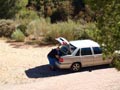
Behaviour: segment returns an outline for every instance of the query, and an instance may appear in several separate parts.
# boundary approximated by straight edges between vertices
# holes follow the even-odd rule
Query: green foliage
[[[105,52],[106,54],[111,53],[111,54],[116,50],[120,50],[119,41],[120,43],[120,24],[119,26],[120,18],[119,12],[120,6],[120,1],[118,0],[109,0],[111,1],[104,3],[106,4],[103,4],[102,12],[100,13],[102,13],[100,17],[98,17],[97,25],[100,30],[98,33],[99,36],[102,36],[97,40],[101,42],[99,43],[104,43],[107,48],[106,52]]]
[[[11,35],[15,30],[15,22],[11,20],[0,20],[0,37],[4,36],[5,37],[10,37]]]
[[[30,12],[32,13],[27,12],[29,13],[26,12],[25,14],[20,14],[22,15],[18,14],[20,15],[16,18],[16,23],[18,23],[18,28],[26,35],[27,35],[26,31],[27,27],[28,24],[32,21],[38,18],[36,14],[33,12],[34,13]]]
[[[16,23],[18,23],[18,24],[17,28],[21,30],[24,34],[26,37],[28,35],[26,31],[27,27],[27,26],[30,22],[34,20],[39,19],[39,17],[36,12],[37,11],[28,10],[26,7],[27,2],[28,4],[28,0],[21,0],[21,3],[20,1],[19,5],[21,8],[16,15]]]
[[[36,12],[35,11],[31,11],[27,10],[25,7],[21,9],[17,15],[16,13],[16,23],[20,24],[21,25],[27,26],[29,23],[29,22],[33,21],[31,20],[39,19],[39,18]]]
[[[40,38],[38,37],[44,36],[44,34],[48,31],[50,23],[46,21],[49,21],[42,18],[38,19],[40,20],[35,20],[29,23],[27,27],[27,34],[30,35],[34,35],[35,38]]]
[[[22,32],[18,29],[14,32],[13,33],[11,36],[12,38],[13,39],[19,42],[23,42],[25,40],[25,36],[24,36],[23,32]]]
[[[74,9],[74,13],[75,15],[79,14],[80,11],[85,9],[85,5],[83,1],[84,0],[73,0],[72,5],[73,3]]]
[[[120,12],[119,14],[120,6],[120,0],[98,0],[100,1],[96,0],[85,0],[87,4],[88,3],[96,13],[97,21],[97,26],[99,29],[97,32],[97,36],[96,40],[100,43],[102,44],[100,45],[104,45],[104,50],[103,50],[105,55],[108,56],[112,56],[113,54],[116,50],[120,50],[120,42],[119,44],[120,40]],[[118,60],[115,60],[115,66],[118,68],[120,68],[120,64]]]
[[[119,71],[120,69],[120,55],[119,54],[115,54],[114,56],[112,65],[115,66]]]
[[[120,72],[120,60],[115,60],[114,65]]]
[[[50,25],[48,30],[46,34],[45,35],[45,41],[50,42],[55,42],[55,38],[60,37],[60,36],[65,38],[69,40],[73,40],[75,35],[74,36],[75,32],[74,34],[74,29],[78,27],[77,26],[80,24],[75,23],[72,21],[67,21],[69,22],[65,22],[53,24]]]
[[[26,31],[27,28],[26,25],[22,24],[16,27],[21,30],[25,36],[29,36],[28,35]]]
[[[30,11],[25,8],[24,8],[20,10],[16,17],[19,19],[31,19],[29,20],[38,19],[39,18],[36,12],[34,11]]]
[[[18,12],[20,8],[19,5],[20,0],[0,0],[0,18],[5,19],[14,18],[16,13]]]
[[[0,9],[0,18],[6,18],[23,19],[27,18],[34,19],[41,17],[46,17],[44,18],[50,17],[52,21],[53,22],[62,21],[66,21],[70,18],[71,19],[75,19],[77,16],[77,19],[80,18],[79,15],[80,11],[84,11],[82,12],[87,13],[85,9],[85,5],[83,1],[84,0],[1,0],[0,3],[1,8]],[[86,15],[88,16],[84,16],[84,18],[88,18],[89,17],[90,19],[89,14]]]
[[[69,14],[68,13],[64,7],[61,7],[57,9],[51,16],[51,22],[54,23],[60,21],[58,22],[63,21],[67,21],[68,19]]]
[[[29,8],[31,10],[36,10],[38,13],[40,17],[50,17],[52,21],[52,22],[56,23],[54,22],[61,21],[67,21],[68,18],[72,19],[73,18],[78,14],[79,14],[80,11],[83,10],[84,7],[85,9],[83,0],[28,0],[27,8]]]
[[[68,20],[68,22],[61,22],[53,24],[52,24],[48,22],[44,19],[39,19],[41,20],[36,20],[31,22],[27,27],[27,31],[29,35],[34,35],[34,36],[37,40],[39,37],[43,37],[43,39],[46,43],[47,42],[55,43],[55,38],[59,37],[63,37],[69,40],[80,39],[94,39],[94,34],[91,32],[95,32],[96,29],[95,24],[91,24],[91,23],[84,25],[84,26],[78,22],[75,22],[71,20]]]

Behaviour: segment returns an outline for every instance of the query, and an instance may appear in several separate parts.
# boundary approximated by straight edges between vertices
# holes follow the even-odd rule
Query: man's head
[[[59,45],[56,49],[59,50],[60,50],[60,49]]]
[[[59,44],[56,49],[59,50],[60,50],[61,45]]]

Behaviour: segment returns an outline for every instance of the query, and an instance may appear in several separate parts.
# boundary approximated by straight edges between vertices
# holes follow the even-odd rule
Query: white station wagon
[[[99,44],[97,42],[90,40],[80,40],[72,41],[68,42],[65,38],[60,37],[56,39],[61,45],[60,50],[63,54],[60,58],[58,62],[56,62],[56,66],[61,69],[71,69],[73,71],[78,71],[82,68],[80,67],[96,66],[97,65],[110,64],[112,60],[110,59],[103,60],[102,55],[102,51]]]

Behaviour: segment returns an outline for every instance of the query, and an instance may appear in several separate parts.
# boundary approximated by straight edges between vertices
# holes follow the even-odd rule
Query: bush
[[[25,9],[21,10],[21,12],[19,14],[19,18],[24,19],[28,18],[26,19],[33,19],[31,20],[36,19],[40,18],[39,17],[35,11],[29,11],[26,9]]]
[[[24,36],[23,32],[18,29],[14,32],[13,32],[12,36],[11,34],[12,39],[17,40],[15,41],[21,42],[25,40],[25,36]]]
[[[14,18],[16,14],[19,10],[20,9],[19,4],[20,1],[18,0],[0,0],[0,20],[2,18],[6,19],[10,19]]]
[[[5,37],[10,37],[11,35],[15,30],[15,25],[14,21],[10,20],[0,20],[0,37],[4,36]]]
[[[114,56],[112,65],[118,69],[119,71],[120,69],[120,55],[119,54],[115,54]]]
[[[39,18],[38,14],[34,11],[29,10],[25,8],[23,8],[23,9],[19,11],[20,12],[16,15],[16,19],[17,19],[19,23],[25,24],[23,25],[27,24],[33,20],[38,19],[39,19]]]
[[[23,9],[23,6],[21,10],[20,10],[18,14],[16,14],[16,23],[20,24],[16,27],[19,29],[23,32],[25,36],[28,36],[27,31],[26,33],[27,27],[27,26],[30,22],[34,20],[39,19],[39,17],[37,13],[36,12],[36,11],[29,10],[24,7]],[[23,4],[27,2],[26,0],[25,1],[23,0],[20,2]]]
[[[77,22],[75,22],[70,20],[67,22],[61,22],[54,24],[52,24],[50,25],[48,31],[49,29],[49,31],[45,33],[45,40],[51,42],[55,41],[55,38],[58,37],[63,37],[67,39],[67,40],[71,40],[86,39],[94,39],[94,33],[93,35],[94,31],[95,33],[96,27],[93,28],[92,26],[94,26],[94,24],[89,24],[81,25],[81,23]]]
[[[94,38],[94,34],[92,33],[94,33],[96,29],[95,24],[88,24],[82,25],[81,23],[72,21],[73,20],[69,20],[66,22],[62,22],[51,24],[52,23],[48,22],[44,19],[41,19],[39,20],[35,20],[31,22],[30,23],[27,27],[27,32],[29,35],[33,35],[36,39],[40,37],[43,37],[43,41],[50,43],[55,43],[55,38],[59,37],[63,37],[67,39],[68,40],[84,39],[92,39]]]
[[[23,33],[25,36],[29,36],[28,35],[26,31],[27,28],[26,25],[22,24],[18,26],[17,29],[20,29]]]
[[[26,31],[28,35],[33,35],[36,39],[42,36],[43,37],[47,32],[48,30],[49,32],[49,28],[50,24],[51,23],[47,22],[48,21],[42,18],[41,19],[35,20],[29,23],[29,25],[27,27],[27,31]]]
[[[74,32],[80,32],[75,29],[78,28],[80,25],[79,24],[72,21],[67,21],[69,22],[60,22],[55,24],[51,24],[49,30],[45,35],[45,40],[51,42],[49,39],[51,38],[52,41],[55,41],[55,38],[59,37],[63,37],[67,39],[68,40],[74,40],[75,38],[76,35],[77,37],[77,33]]]

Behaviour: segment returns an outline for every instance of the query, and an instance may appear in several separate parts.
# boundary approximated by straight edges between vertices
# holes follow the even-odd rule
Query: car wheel
[[[75,72],[79,71],[81,68],[81,64],[79,63],[73,63],[71,67],[71,70]]]

